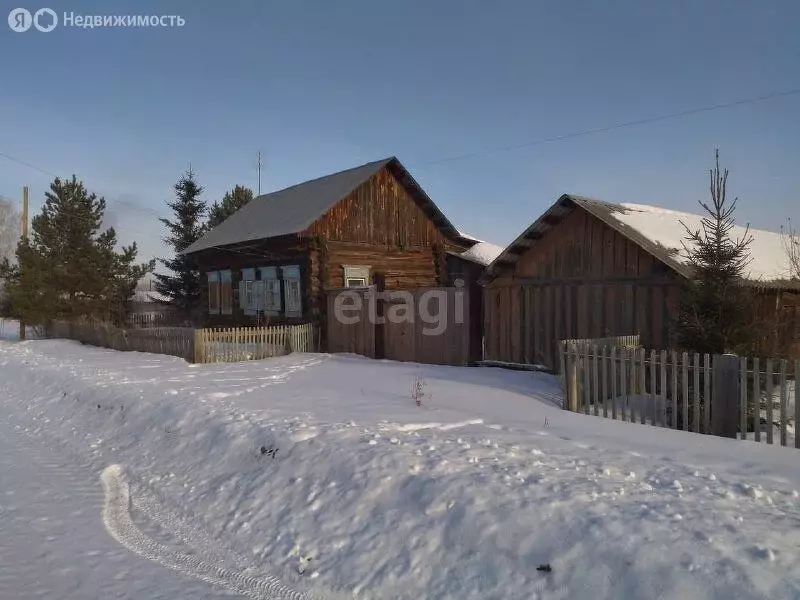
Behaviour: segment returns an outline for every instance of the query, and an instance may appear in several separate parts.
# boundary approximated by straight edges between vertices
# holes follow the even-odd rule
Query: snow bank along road
[[[0,427],[0,596],[3,600],[43,598],[85,600],[98,598],[163,599],[227,598],[209,586],[167,570],[155,563],[139,559],[108,536],[100,518],[104,497],[97,477],[46,446],[39,440],[11,427],[4,414]]]
[[[610,421],[560,411],[556,381],[540,374],[411,365],[322,355],[298,355],[251,363],[194,366],[170,357],[107,351],[62,341],[0,343],[0,415],[43,446],[49,444],[83,461],[97,474],[111,465],[125,465],[106,472],[106,486],[127,483],[133,499],[132,522],[147,540],[138,544],[142,554],[193,572],[224,574],[227,582],[268,581],[314,597],[491,599],[799,598],[800,594],[800,455],[797,451]],[[414,376],[425,380],[422,407],[416,407],[409,392]]]

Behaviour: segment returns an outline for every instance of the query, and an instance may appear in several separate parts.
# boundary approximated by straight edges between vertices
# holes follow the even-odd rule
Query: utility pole
[[[22,239],[27,241],[28,235],[28,217],[29,195],[29,190],[28,186],[23,186],[23,201],[21,222],[22,228]],[[20,318],[19,340],[26,340],[26,329],[24,319]]]
[[[262,160],[262,154],[260,150],[258,153],[257,163],[258,171],[258,194],[260,197],[261,193],[261,182]]]

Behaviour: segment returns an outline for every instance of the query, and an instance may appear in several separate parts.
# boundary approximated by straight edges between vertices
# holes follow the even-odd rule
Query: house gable
[[[535,243],[520,254],[511,272],[515,278],[601,280],[631,278],[663,277],[669,270],[662,262],[626,236],[620,233],[587,211],[578,208],[568,213],[556,226],[543,234]]]
[[[563,195],[515,240],[487,267],[481,283],[487,284],[498,277],[515,277],[600,279],[653,276],[658,277],[673,276],[688,277],[688,269],[676,260],[669,251],[646,239],[635,230],[612,218],[608,213],[613,205],[575,196]]]
[[[302,235],[319,236],[329,241],[398,248],[428,248],[439,243],[445,247],[463,248],[467,247],[459,240],[458,233],[425,193],[412,181],[398,161],[394,161],[382,168],[332,207],[305,231]]]

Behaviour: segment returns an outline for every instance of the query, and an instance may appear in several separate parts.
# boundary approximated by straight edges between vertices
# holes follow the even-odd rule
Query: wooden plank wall
[[[328,211],[325,216],[310,226],[304,235],[321,237],[330,241],[350,242],[371,246],[406,248],[430,248],[436,244],[451,244],[426,214],[412,195],[388,167],[381,170]]]
[[[386,289],[411,289],[440,285],[436,261],[435,248],[408,249],[368,246],[339,242],[329,242],[326,247],[327,251],[326,261],[327,271],[323,287],[331,289],[344,287],[344,265],[369,266],[372,273],[380,273],[384,277]]]
[[[366,299],[367,290],[340,290],[327,291],[326,335],[324,341],[328,352],[335,353],[353,353],[375,359],[375,328],[369,318],[369,305]],[[361,311],[356,311],[353,307],[352,300],[344,300],[345,304],[348,308],[346,315],[357,319],[356,323],[346,324],[336,318],[335,304],[337,296],[344,292],[358,294],[361,298]]]
[[[611,337],[639,334],[645,347],[669,348],[669,308],[665,299],[673,294],[674,284],[588,283],[541,282],[536,284],[494,285],[485,290],[485,359],[528,364],[539,364],[555,370],[558,366],[557,341],[565,339],[576,339]]]
[[[328,311],[327,346],[329,352],[350,352],[370,357],[427,364],[464,365],[471,363],[470,348],[470,318],[469,293],[455,288],[440,287],[418,289],[409,291],[412,309],[408,314],[410,318],[396,319],[391,317],[403,313],[406,299],[398,297],[384,301],[383,314],[387,316],[385,324],[376,326],[370,319],[370,311],[379,309],[370,309],[366,291],[346,290],[333,290],[328,292]],[[362,301],[361,312],[349,311],[347,317],[358,317],[357,323],[343,324],[335,315],[335,298],[344,292],[360,294]],[[421,317],[419,307],[427,292],[438,292],[437,298],[427,300],[427,313],[435,317],[446,310],[446,320],[441,332],[435,322],[426,323]],[[376,332],[378,328],[382,329],[383,347],[382,356],[376,344]]]
[[[567,216],[520,257],[512,272],[491,282],[485,290],[484,328],[485,332],[485,359],[543,365],[553,369],[558,369],[557,342],[562,339],[607,337],[640,334],[644,345],[655,348],[669,348],[670,307],[677,302],[678,280],[664,264],[595,217],[579,208]]]

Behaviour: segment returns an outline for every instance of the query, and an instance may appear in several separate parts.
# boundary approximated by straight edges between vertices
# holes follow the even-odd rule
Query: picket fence
[[[294,352],[314,352],[317,348],[316,329],[311,323],[291,326],[254,327],[199,329],[195,330],[194,347],[194,363],[233,362],[255,360],[284,355]]]
[[[795,435],[795,428],[800,419],[800,388],[795,383],[800,380],[800,360],[791,365],[787,360],[750,358],[729,355],[715,356],[600,345],[565,341],[560,344],[561,368],[564,387],[565,409],[628,422],[745,439],[773,444],[800,446],[800,436]]]

